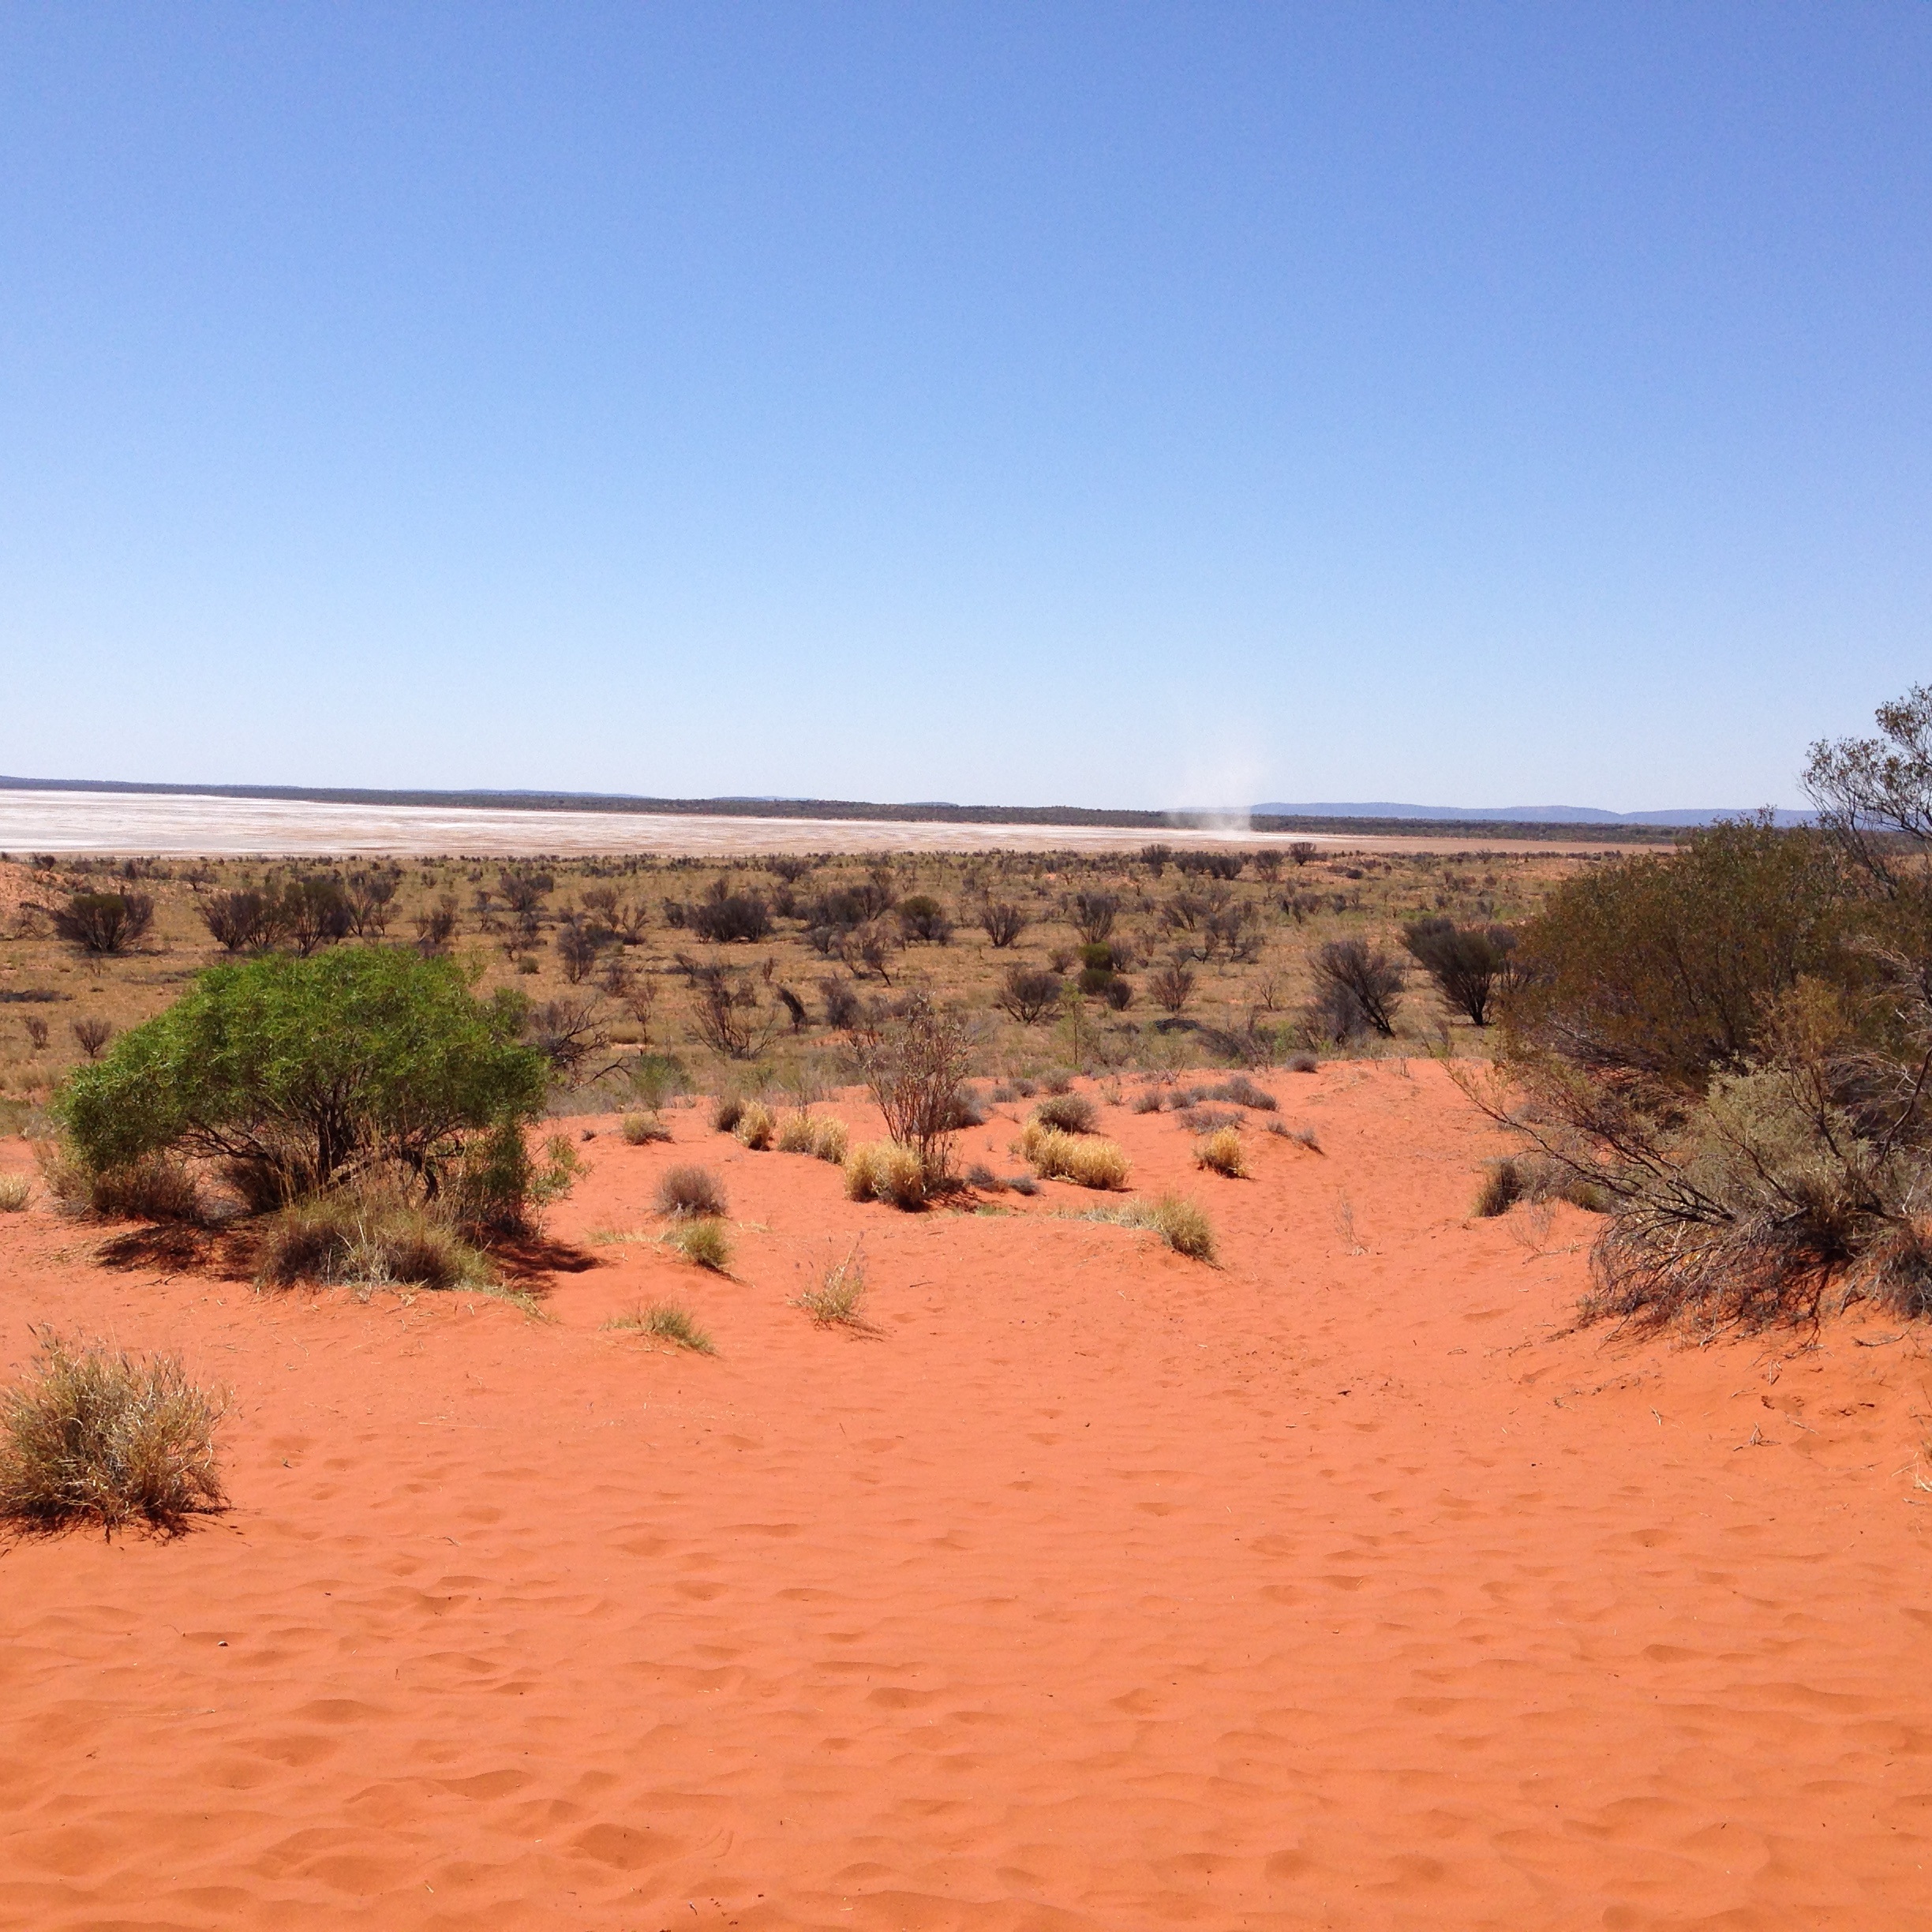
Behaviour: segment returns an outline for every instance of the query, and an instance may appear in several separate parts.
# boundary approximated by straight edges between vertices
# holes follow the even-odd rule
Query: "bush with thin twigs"
[[[911,1212],[925,1205],[927,1193],[927,1174],[916,1150],[892,1140],[860,1144],[849,1151],[843,1163],[846,1193],[855,1201],[878,1200]]]
[[[1213,1171],[1229,1178],[1245,1178],[1250,1174],[1238,1129],[1229,1125],[1209,1133],[1196,1142],[1194,1151],[1196,1166],[1204,1170]]]
[[[1400,960],[1357,938],[1327,942],[1316,950],[1310,961],[1316,983],[1316,997],[1310,1009],[1310,1025],[1336,1040],[1350,1039],[1372,1028],[1380,1037],[1392,1038],[1407,974]]]
[[[722,1219],[708,1215],[680,1221],[666,1237],[670,1245],[692,1264],[721,1273],[728,1272],[731,1257],[731,1246],[727,1227]]]
[[[660,1181],[654,1199],[657,1212],[672,1218],[722,1217],[728,1212],[725,1193],[717,1180],[707,1169],[695,1165],[680,1165],[668,1169]]]
[[[350,1185],[282,1209],[265,1223],[257,1253],[256,1285],[263,1290],[312,1285],[412,1287],[435,1291],[493,1286],[496,1275],[486,1256],[462,1238],[447,1219],[411,1203],[395,1187],[377,1181]]]
[[[1289,1055],[1282,1062],[1285,1070],[1298,1074],[1312,1074],[1319,1070],[1320,1061],[1315,1054],[1305,1051],[1297,1051]]]
[[[754,1100],[746,1103],[732,1131],[735,1137],[751,1151],[766,1151],[771,1148],[776,1133],[776,1122],[770,1110],[762,1102]]]
[[[612,1331],[631,1331],[672,1343],[674,1346],[700,1354],[715,1355],[715,1346],[710,1335],[685,1309],[666,1302],[640,1309],[629,1316],[614,1318],[606,1326]]]
[[[1009,901],[989,901],[980,909],[979,921],[994,949],[1003,949],[1011,947],[1023,934],[1029,923],[1021,908]]]
[[[97,1060],[115,1032],[112,1023],[99,1016],[90,1016],[73,1020],[69,1028],[76,1042],[88,1060]]]
[[[1047,1098],[1035,1110],[1034,1118],[1043,1125],[1065,1133],[1085,1134],[1093,1132],[1098,1117],[1095,1106],[1088,1096],[1070,1093]]]
[[[1058,1008],[1063,982],[1056,972],[1015,966],[1008,971],[993,1004],[1024,1025],[1032,1026]]]
[[[1179,1017],[1193,998],[1196,982],[1193,971],[1174,963],[1151,975],[1146,983],[1149,996],[1171,1017]]]
[[[630,1112],[623,1117],[620,1132],[627,1144],[635,1146],[657,1142],[669,1142],[673,1137],[670,1127],[653,1114]]]
[[[24,1211],[28,1205],[32,1196],[31,1184],[26,1176],[17,1174],[0,1175],[0,1212],[17,1212]]]
[[[140,1357],[100,1345],[69,1343],[49,1328],[36,1330],[37,1357],[24,1378],[0,1395],[0,1517],[50,1530],[74,1522],[96,1522],[109,1533],[138,1521],[167,1533],[183,1530],[192,1516],[226,1507],[214,1439],[227,1397],[192,1382],[179,1357],[159,1354]]]
[[[58,936],[90,955],[106,957],[124,953],[146,934],[152,923],[154,903],[152,895],[141,893],[97,893],[80,891],[71,894],[66,908],[46,908]]]
[[[867,1290],[866,1266],[859,1244],[856,1242],[844,1258],[828,1266],[817,1286],[803,1290],[794,1302],[821,1326],[843,1325],[857,1327],[865,1325],[860,1308]]]
[[[1114,1141],[1094,1136],[1070,1134],[1042,1125],[1036,1120],[1029,1121],[1022,1133],[1020,1153],[1042,1179],[1063,1179],[1087,1188],[1110,1191],[1125,1187],[1130,1169],[1125,1151]]]
[[[964,1018],[938,1007],[922,991],[908,994],[898,1013],[889,1020],[872,1020],[852,1029],[852,1058],[881,1111],[889,1140],[915,1152],[929,1187],[942,1185],[949,1172],[952,1142],[960,1125],[960,1091],[968,1065],[969,1036]]]

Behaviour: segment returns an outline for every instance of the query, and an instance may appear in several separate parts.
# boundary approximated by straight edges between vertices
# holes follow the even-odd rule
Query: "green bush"
[[[1715,1071],[1742,1065],[1760,1043],[1772,1005],[1807,975],[1844,986],[1867,976],[1848,946],[1855,913],[1834,845],[1822,834],[1776,829],[1762,821],[1722,824],[1695,833],[1679,854],[1618,860],[1563,883],[1523,930],[1518,953],[1525,975],[1503,1009],[1507,1045],[1514,1059],[1544,1053],[1592,1071],[1648,1076],[1680,1093],[1700,1093]]]
[[[477,1136],[495,1128],[507,1158],[509,1132],[541,1114],[546,1076],[542,1057],[519,1041],[527,1002],[508,991],[481,1002],[453,961],[358,945],[302,960],[275,956],[212,968],[167,1012],[123,1034],[100,1061],[75,1069],[54,1106],[77,1159],[92,1171],[122,1168],[169,1150],[242,1163],[274,1178],[288,1199],[327,1185],[349,1165],[395,1163],[421,1176],[432,1194]]]

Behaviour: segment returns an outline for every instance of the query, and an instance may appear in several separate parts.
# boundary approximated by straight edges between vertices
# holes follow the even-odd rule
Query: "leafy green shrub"
[[[176,1533],[197,1513],[220,1510],[226,1503],[213,1439],[226,1398],[193,1383],[178,1357],[156,1354],[142,1357],[99,1345],[73,1345],[44,1327],[36,1331],[37,1358],[23,1380],[0,1394],[0,1517],[49,1530],[79,1520],[98,1523],[110,1533],[135,1521]]]
[[[715,1177],[704,1168],[694,1165],[681,1165],[668,1169],[660,1181],[654,1201],[659,1213],[672,1217],[721,1217],[729,1212],[724,1192]]]
[[[934,897],[923,893],[912,895],[900,901],[897,911],[902,934],[908,943],[948,944],[953,932],[952,921],[943,904]]]
[[[279,1178],[290,1196],[327,1186],[345,1166],[393,1163],[421,1176],[432,1191],[477,1134],[538,1116],[545,1078],[541,1058],[519,1040],[526,1003],[509,992],[480,1002],[455,963],[388,949],[346,947],[306,960],[276,956],[208,969],[167,1012],[122,1034],[99,1061],[75,1069],[56,1101],[56,1112],[81,1163],[98,1173],[172,1150],[252,1164]]]
[[[1503,1010],[1507,1046],[1515,1062],[1544,1053],[1596,1073],[1637,1074],[1681,1094],[1701,1091],[1713,1072],[1739,1065],[1758,1049],[1774,1004],[1807,976],[1850,987],[1871,977],[1848,946],[1855,913],[1833,845],[1824,835],[1755,822],[1720,824],[1695,833],[1677,855],[1617,860],[1565,881],[1523,929],[1518,951],[1525,975]]]

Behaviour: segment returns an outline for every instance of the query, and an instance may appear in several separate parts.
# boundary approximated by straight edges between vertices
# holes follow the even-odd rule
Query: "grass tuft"
[[[867,1290],[866,1267],[859,1245],[856,1242],[844,1260],[829,1265],[817,1287],[803,1290],[794,1304],[805,1311],[820,1326],[844,1325],[859,1328],[865,1325],[860,1309]]]
[[[706,1216],[681,1220],[667,1237],[670,1244],[692,1264],[721,1273],[728,1273],[732,1252],[728,1234],[724,1221],[714,1217]]]
[[[32,1196],[32,1186],[25,1175],[10,1174],[0,1176],[0,1212],[17,1212],[24,1211],[28,1205]]]
[[[226,1507],[213,1440],[226,1398],[193,1383],[178,1357],[159,1354],[139,1357],[98,1345],[72,1345],[49,1329],[36,1330],[37,1359],[21,1381],[0,1394],[0,1516],[50,1530],[76,1522],[98,1522],[109,1533],[137,1520],[170,1533],[184,1530],[190,1516]]]
[[[1239,1132],[1234,1125],[1220,1127],[1196,1143],[1195,1156],[1197,1166],[1230,1178],[1246,1178],[1249,1173]]]
[[[1112,1190],[1125,1187],[1130,1170],[1128,1158],[1117,1143],[1102,1138],[1064,1133],[1034,1121],[1028,1121],[1021,1136],[1020,1152],[1042,1179],[1064,1179],[1091,1189]]]
[[[927,1178],[917,1151],[897,1142],[888,1140],[860,1144],[850,1151],[844,1163],[847,1196],[856,1201],[879,1200],[910,1211],[924,1206],[927,1197]]]
[[[283,1208],[267,1220],[257,1256],[256,1286],[265,1290],[301,1284],[416,1287],[436,1291],[494,1287],[496,1278],[486,1256],[461,1239],[446,1222],[377,1185],[346,1188]]]
[[[653,1114],[635,1112],[623,1115],[620,1132],[626,1143],[635,1146],[672,1140],[673,1136],[668,1126]]]
[[[672,1304],[665,1303],[640,1309],[630,1316],[615,1318],[605,1325],[612,1331],[638,1332],[669,1342],[680,1348],[706,1355],[715,1355],[716,1349],[711,1338],[688,1312]]]
[[[731,1132],[748,1150],[766,1151],[772,1147],[777,1127],[771,1110],[762,1102],[754,1100],[745,1103]]]

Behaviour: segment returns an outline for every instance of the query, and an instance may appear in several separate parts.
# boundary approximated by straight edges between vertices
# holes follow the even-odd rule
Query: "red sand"
[[[29,1320],[182,1349],[238,1397],[225,1439],[234,1511],[179,1541],[26,1540],[0,1556],[0,1923],[32,1927],[878,1928],[1897,1926],[1932,1925],[1932,1678],[1926,1663],[1925,1343],[1890,1323],[1690,1346],[1563,1330],[1584,1275],[1585,1218],[1564,1209],[1539,1254],[1526,1220],[1464,1221],[1486,1134],[1436,1068],[1277,1076],[1287,1118],[1317,1126],[1324,1154],[1256,1133],[1255,1181],[1193,1174],[1174,1119],[1107,1111],[1145,1186],[1185,1181],[1220,1229],[1227,1265],[1204,1269],[1126,1230],[1048,1217],[1094,1198],[1058,1185],[1011,1216],[908,1215],[844,1202],[835,1170],[799,1156],[751,1153],[676,1116],[728,1183],[740,1227],[736,1279],[709,1278],[643,1245],[600,1245],[595,1269],[556,1275],[549,1324],[488,1299],[255,1296],[242,1284],[92,1263],[106,1235],[32,1212],[0,1219],[6,1357],[24,1357]],[[605,1132],[555,1234],[643,1226],[653,1178],[691,1148],[631,1149]],[[815,1330],[787,1297],[863,1229],[878,1335]],[[644,1298],[671,1294],[713,1329],[717,1359],[668,1353],[598,1325]],[[964,1149],[1011,1170],[1002,1120]]]

